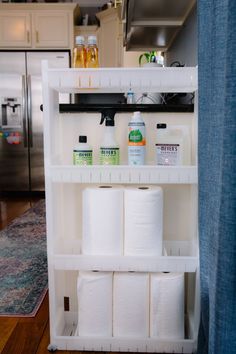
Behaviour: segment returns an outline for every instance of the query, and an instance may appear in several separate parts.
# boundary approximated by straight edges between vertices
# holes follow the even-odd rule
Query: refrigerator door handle
[[[27,78],[28,95],[27,106],[28,124],[29,141],[29,145],[32,149],[33,145],[33,137],[32,120],[32,100],[31,93],[32,95],[31,88],[31,75],[28,75]]]
[[[26,95],[27,97],[26,88],[26,79],[25,75],[22,75],[22,119],[23,131],[23,135],[24,147],[27,148],[28,146],[27,125],[27,118],[26,101]]]

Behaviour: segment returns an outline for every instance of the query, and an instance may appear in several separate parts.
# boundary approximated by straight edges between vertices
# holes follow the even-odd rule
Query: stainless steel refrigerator
[[[68,67],[70,62],[69,51],[51,52],[39,52],[21,51],[13,52],[2,51],[0,54],[0,191],[44,191],[44,185],[43,139],[43,114],[39,107],[42,103],[41,62],[44,59],[48,60],[53,67]],[[60,98],[60,101],[65,103],[69,100],[68,95]]]

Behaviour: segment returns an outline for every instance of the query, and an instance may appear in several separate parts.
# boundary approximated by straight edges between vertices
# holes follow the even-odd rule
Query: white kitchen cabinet
[[[33,16],[33,32],[35,36],[34,38],[35,40],[34,44],[35,48],[70,48],[70,22],[69,13],[65,12],[55,11],[47,11],[46,13],[43,11],[37,11]]]
[[[99,51],[100,67],[139,67],[139,62],[138,60],[141,52],[128,51],[128,53],[123,45],[123,27],[121,19],[120,11],[120,7],[116,8],[110,8],[96,14],[97,17],[100,21],[100,26],[98,32]]]
[[[78,14],[78,7],[73,4],[0,4],[0,49],[16,49],[20,48],[33,49],[73,49],[74,27],[74,22]]]
[[[117,113],[115,117],[117,139],[120,146],[121,166],[97,166],[99,145],[102,135],[99,113],[59,113],[59,93],[98,93],[127,92],[131,86],[134,92],[144,91],[155,92],[197,92],[197,68],[131,68],[67,69],[51,69],[45,61],[43,67],[44,150],[45,156],[47,235],[49,278],[50,323],[50,340],[53,348],[72,350],[142,352],[193,353],[196,349],[199,319],[198,238],[197,215],[197,111],[190,113],[143,113],[146,124],[148,140],[147,158],[148,164],[144,166],[127,166],[127,126],[131,114]],[[164,272],[184,272],[186,277],[185,320],[186,331],[185,338],[176,340],[167,338],[135,337],[125,338],[111,337],[78,336],[77,328],[78,322],[78,305],[77,282],[78,272],[85,270],[107,271]],[[85,255],[81,253],[82,231],[82,194],[85,187],[98,184],[127,185],[160,185],[164,192],[164,241],[165,251],[161,257],[145,256],[113,256]],[[191,166],[155,166],[155,125],[159,121],[171,124],[186,124],[191,132]],[[94,148],[94,166],[72,166],[72,150],[80,134],[88,136],[88,142]]]
[[[99,37],[99,57],[100,67],[118,67],[122,66],[122,49],[121,40],[122,42],[121,20],[120,20],[118,8],[111,8],[104,11],[100,12],[96,14],[97,18],[100,20]]]
[[[26,48],[30,48],[32,44],[31,21],[31,17],[29,13],[18,11],[13,11],[9,12],[0,10],[0,47],[8,48],[15,47],[19,48],[23,47]]]

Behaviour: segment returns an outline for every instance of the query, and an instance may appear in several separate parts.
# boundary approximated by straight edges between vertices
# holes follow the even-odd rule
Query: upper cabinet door
[[[69,48],[70,44],[69,31],[70,27],[69,20],[69,14],[65,12],[59,12],[53,11],[41,12],[39,11],[33,15],[33,39],[35,48]]]
[[[116,67],[121,66],[120,57],[120,49],[119,44],[120,46],[119,37],[119,22],[118,13],[117,9],[113,8],[97,13],[96,16],[100,19],[99,38],[99,43],[100,67]]]
[[[1,11],[0,18],[0,46],[6,48],[10,47],[21,48],[26,48],[31,47],[31,18],[30,14],[28,14],[22,11]]]

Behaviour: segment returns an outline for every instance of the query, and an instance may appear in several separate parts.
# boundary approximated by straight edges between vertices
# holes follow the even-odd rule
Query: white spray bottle
[[[140,113],[141,112],[134,112],[131,120],[128,125],[128,164],[131,165],[144,165],[145,163],[146,138],[145,125],[145,124]]]
[[[112,111],[111,113],[107,112],[103,114],[102,115],[102,116],[100,124],[103,124],[104,120],[105,122],[105,126],[104,133],[100,148],[99,156],[100,164],[103,165],[119,165],[119,146],[116,141],[115,136],[115,127],[114,114]]]

